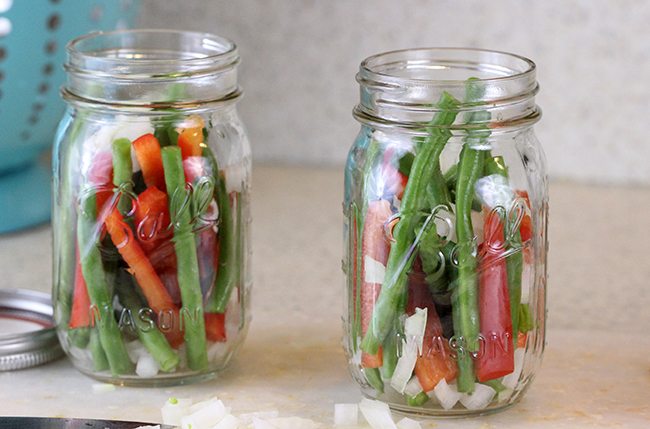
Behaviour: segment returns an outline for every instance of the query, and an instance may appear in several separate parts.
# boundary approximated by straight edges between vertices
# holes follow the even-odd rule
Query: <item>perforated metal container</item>
[[[49,182],[49,168],[37,162],[38,158],[50,145],[53,139],[56,126],[64,108],[57,91],[64,80],[63,63],[66,43],[73,38],[93,30],[105,30],[128,27],[134,21],[138,0],[0,0],[0,131],[0,208],[12,207],[0,212],[0,233],[14,230],[48,220],[50,211]]]

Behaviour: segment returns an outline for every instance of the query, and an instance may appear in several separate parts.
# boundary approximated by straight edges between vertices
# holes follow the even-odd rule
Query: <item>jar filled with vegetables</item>
[[[362,62],[357,78],[362,96],[353,113],[362,128],[350,151],[345,174],[345,256],[343,266],[346,276],[345,344],[351,372],[366,396],[384,401],[396,410],[434,416],[456,416],[490,412],[510,406],[519,400],[533,378],[544,349],[548,195],[544,155],[532,128],[542,115],[534,100],[538,89],[533,62],[517,55],[483,50],[434,48],[397,51],[375,55]]]
[[[78,370],[99,380],[126,385],[158,386],[198,381],[212,376],[224,368],[244,340],[250,318],[248,295],[251,287],[249,237],[250,147],[235,106],[241,94],[237,81],[238,51],[231,41],[211,34],[150,30],[90,34],[70,42],[65,66],[68,79],[61,92],[68,106],[57,133],[54,151],[53,241],[55,318],[61,344]]]

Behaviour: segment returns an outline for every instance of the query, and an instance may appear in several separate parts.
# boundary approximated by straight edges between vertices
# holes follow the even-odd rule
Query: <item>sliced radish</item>
[[[443,377],[436,386],[432,392],[435,397],[443,408],[443,409],[448,410],[452,409],[461,398],[462,394],[457,391],[455,384],[449,385]]]
[[[388,405],[380,401],[372,400],[365,398],[359,403],[359,408],[366,420],[373,429],[398,429],[393,420],[390,409]]]
[[[474,392],[470,394],[462,394],[460,401],[462,405],[469,410],[479,410],[483,409],[489,405],[496,393],[494,389],[486,385],[482,384],[476,384]]]
[[[356,426],[358,423],[358,404],[338,403],[334,405],[334,426]]]

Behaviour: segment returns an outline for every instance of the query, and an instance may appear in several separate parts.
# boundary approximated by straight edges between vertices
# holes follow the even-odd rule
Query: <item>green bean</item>
[[[93,369],[96,371],[103,371],[109,368],[109,362],[100,342],[99,336],[96,330],[91,330],[89,338],[89,347],[91,354],[93,362]]]
[[[78,221],[77,233],[80,252],[80,259],[83,276],[86,282],[91,303],[98,309],[99,316],[98,325],[100,343],[106,355],[111,371],[115,375],[130,373],[133,369],[133,365],[129,359],[118,325],[113,314],[112,297],[109,290],[98,244],[98,237],[96,209],[96,195],[92,194],[85,197],[82,201]]]
[[[421,392],[414,396],[407,396],[407,405],[415,407],[419,407],[423,405],[427,402],[429,401],[429,397],[425,392]]]
[[[458,350],[459,373],[458,378],[458,391],[463,392],[472,392],[475,384],[471,354],[479,351],[478,279],[475,237],[471,217],[475,183],[483,173],[485,152],[474,147],[485,142],[490,133],[488,129],[480,127],[468,130],[460,156],[456,189],[456,234],[458,242],[457,250],[458,272],[458,280],[452,298],[452,306],[454,314],[454,330],[463,350]],[[466,102],[471,103],[480,98],[479,93],[482,89],[470,78],[467,85]],[[489,119],[489,113],[484,111],[476,111],[466,114],[466,124],[481,123]]]
[[[237,284],[239,267],[237,263],[237,231],[233,222],[230,200],[225,184],[225,178],[220,172],[217,161],[211,149],[206,147],[203,151],[203,156],[208,159],[212,169],[214,178],[216,179],[215,196],[219,211],[218,232],[219,246],[219,257],[217,275],[212,293],[208,298],[206,306],[208,312],[224,313],[233,290]]]
[[[76,347],[83,349],[87,347],[90,339],[90,329],[86,327],[81,327],[79,328],[75,328],[67,330],[68,338],[68,343]]]
[[[378,394],[382,394],[384,391],[384,384],[382,380],[380,370],[377,368],[364,368],[363,371],[366,379],[372,388],[373,387]]]
[[[188,365],[193,370],[198,371],[206,369],[208,365],[202,295],[200,284],[197,255],[188,202],[184,200],[185,194],[185,180],[180,147],[168,146],[161,149],[166,186],[170,197],[169,201],[172,224],[174,228],[174,246],[177,258],[177,276],[182,299],[181,322],[184,332]]]
[[[174,350],[169,344],[167,340],[147,314],[142,314],[141,311],[145,308],[140,300],[133,287],[133,283],[127,280],[117,284],[117,290],[120,301],[127,310],[130,311],[135,325],[134,327],[140,341],[151,355],[163,372],[170,372],[174,371],[180,362],[180,358]]]
[[[121,138],[113,141],[112,145],[113,173],[113,185],[120,191],[129,191],[132,187],[132,177],[133,173],[131,153],[131,143],[129,139]],[[131,208],[131,202],[129,196],[122,192],[119,193],[118,209],[123,213],[129,212]]]
[[[374,355],[394,325],[406,290],[407,280],[406,272],[413,259],[413,246],[416,235],[416,230],[421,220],[421,213],[428,205],[426,188],[430,180],[440,168],[439,157],[452,134],[446,127],[454,123],[457,113],[458,101],[447,93],[443,93],[438,104],[439,111],[428,126],[430,129],[429,134],[419,146],[418,152],[413,161],[409,177],[400,206],[400,219],[393,231],[394,242],[391,246],[385,274],[385,280],[373,312],[372,319],[361,345],[362,350]]]

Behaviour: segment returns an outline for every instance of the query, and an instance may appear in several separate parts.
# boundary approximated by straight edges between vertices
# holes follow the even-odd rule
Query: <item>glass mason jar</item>
[[[366,395],[388,403],[395,410],[433,416],[455,416],[491,412],[514,404],[530,384],[543,353],[545,329],[547,182],[544,155],[532,128],[542,115],[534,100],[538,87],[532,60],[501,52],[465,49],[413,49],[380,54],[364,60],[357,76],[362,95],[353,115],[363,126],[350,151],[345,176],[346,255],[343,265],[346,277],[345,345],[352,374]]]
[[[128,385],[170,385],[208,378],[224,368],[244,339],[250,318],[248,294],[251,286],[249,234],[250,218],[249,197],[251,160],[249,144],[235,106],[241,94],[236,75],[239,55],[233,42],[211,34],[150,30],[90,34],[70,42],[65,66],[68,80],[61,93],[68,107],[58,129],[54,151],[53,227],[55,319],[61,344],[76,367],[85,374],[104,381]]]

